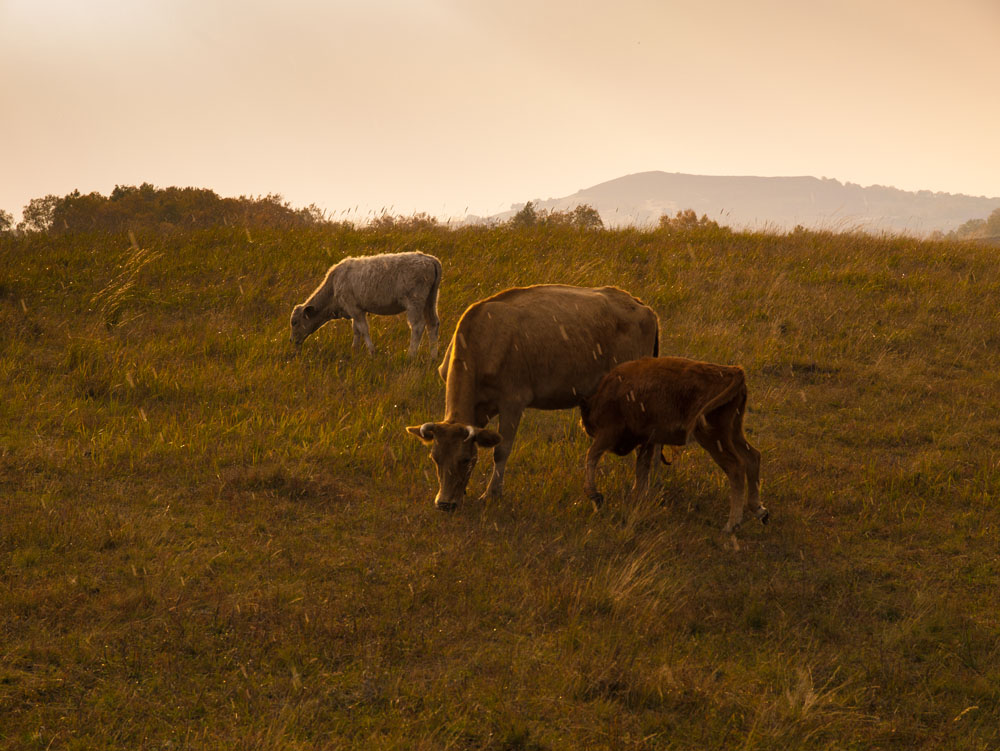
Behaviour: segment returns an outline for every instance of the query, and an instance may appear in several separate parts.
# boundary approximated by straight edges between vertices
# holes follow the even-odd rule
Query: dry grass
[[[0,748],[7,749],[383,749],[770,748],[863,749],[996,748],[1000,742],[998,577],[1000,265],[989,248],[846,233],[750,233],[388,227],[366,230],[346,226],[282,232],[208,231],[169,237],[0,237]],[[440,308],[446,337],[466,304],[506,286],[544,281],[620,285],[652,304],[661,316],[661,352],[745,365],[750,387],[749,434],[763,454],[763,498],[773,514],[771,526],[747,525],[737,554],[720,532],[726,513],[724,477],[697,449],[655,474],[657,496],[640,506],[626,501],[631,459],[604,463],[608,506],[596,516],[582,497],[583,434],[573,413],[530,413],[522,423],[502,504],[468,503],[452,516],[433,510],[434,477],[423,449],[402,427],[441,415],[443,387],[427,357],[406,361],[407,326],[399,318],[373,321],[377,357],[351,356],[349,326],[330,323],[295,355],[287,341],[287,314],[342,255],[407,249],[434,253],[445,265]],[[489,462],[482,461],[471,491],[482,490]]]

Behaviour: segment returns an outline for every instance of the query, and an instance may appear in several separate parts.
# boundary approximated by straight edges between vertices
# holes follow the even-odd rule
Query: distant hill
[[[1000,197],[987,198],[927,191],[911,192],[880,186],[865,187],[828,178],[802,177],[740,177],[706,176],[651,171],[629,175],[595,185],[568,196],[535,201],[536,209],[564,211],[585,203],[598,210],[606,226],[655,224],[663,214],[673,215],[682,210],[691,209],[722,224],[737,228],[773,228],[787,231],[797,226],[840,231],[858,228],[867,230],[926,234],[936,230],[949,231],[974,218],[984,218],[1000,206]],[[520,204],[493,219],[507,219],[524,205]]]

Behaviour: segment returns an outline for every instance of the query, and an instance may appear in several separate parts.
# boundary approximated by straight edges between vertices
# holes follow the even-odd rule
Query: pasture
[[[449,229],[403,222],[366,229],[338,225],[285,231],[233,227],[163,235],[0,235],[0,749],[991,749],[1000,744],[1000,265],[994,248],[833,232],[735,233],[704,226],[687,231],[581,230],[565,227]],[[743,365],[749,387],[746,434],[762,454],[762,497],[771,523],[744,522],[736,552],[721,531],[728,509],[726,477],[696,445],[669,467],[654,467],[650,502],[629,503],[633,458],[604,457],[600,482],[606,506],[595,515],[583,492],[584,435],[577,412],[526,412],[508,467],[502,502],[479,503],[492,462],[482,454],[463,507],[448,515],[432,508],[436,482],[425,448],[403,428],[442,417],[444,387],[425,349],[409,360],[404,318],[370,318],[377,354],[352,353],[349,322],[331,321],[296,352],[289,342],[289,314],[342,256],[403,250],[430,252],[444,263],[439,309],[446,344],[465,305],[508,286],[545,282],[622,286],[660,315],[660,353]]]

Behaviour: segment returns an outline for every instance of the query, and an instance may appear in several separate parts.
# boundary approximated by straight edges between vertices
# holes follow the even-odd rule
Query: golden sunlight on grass
[[[735,234],[716,228],[582,231],[569,227],[446,228],[386,222],[367,229],[344,225],[282,230],[228,228],[155,235],[0,236],[0,749],[220,748],[531,749],[629,748],[985,749],[1000,746],[999,531],[1000,264],[991,248],[849,233]],[[661,318],[661,353],[744,365],[749,385],[747,433],[762,453],[762,496],[773,522],[741,527],[738,553],[721,530],[727,511],[725,476],[697,446],[653,473],[653,498],[637,505],[628,500],[632,460],[608,457],[601,466],[606,506],[594,515],[582,493],[585,440],[577,412],[527,413],[511,458],[503,502],[479,504],[491,462],[484,454],[470,484],[469,500],[452,515],[432,509],[436,480],[424,447],[404,434],[404,426],[441,418],[444,388],[425,351],[407,360],[408,329],[401,317],[371,319],[377,355],[352,354],[350,325],[333,321],[296,351],[288,342],[288,314],[340,257],[396,250],[425,250],[445,264],[439,304],[444,342],[467,304],[508,286],[542,282],[622,286],[654,307]]]

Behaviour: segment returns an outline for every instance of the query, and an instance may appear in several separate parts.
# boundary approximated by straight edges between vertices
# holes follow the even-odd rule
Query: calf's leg
[[[769,511],[759,502],[760,472],[761,453],[749,443],[743,431],[743,417],[745,410],[746,402],[745,397],[737,406],[732,417],[730,432],[733,447],[740,457],[746,470],[747,486],[747,502],[751,511],[762,523],[766,524],[769,518]]]
[[[596,477],[597,467],[602,455],[612,448],[616,439],[608,432],[598,432],[594,437],[585,459],[585,475],[584,490],[591,502],[596,512],[604,502],[604,496],[596,489]]]
[[[652,442],[641,445],[636,451],[635,466],[635,481],[633,487],[633,496],[637,499],[644,495],[648,489],[648,480],[656,445]]]
[[[699,425],[694,433],[696,439],[726,474],[730,482],[730,514],[723,531],[731,534],[742,522],[745,502],[746,469],[740,456],[733,447],[730,433],[719,429],[712,421],[705,426]]]
[[[740,455],[746,470],[747,484],[747,503],[752,513],[765,524],[769,521],[769,511],[760,502],[759,498],[760,476],[760,452],[746,441],[745,437],[741,433],[733,438],[733,442],[735,449]]]

